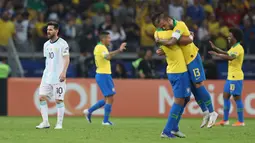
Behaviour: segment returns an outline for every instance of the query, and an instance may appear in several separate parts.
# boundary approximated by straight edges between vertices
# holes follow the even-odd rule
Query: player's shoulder
[[[176,25],[179,26],[186,26],[185,22],[181,21],[174,20],[176,21]]]
[[[46,47],[51,44],[50,41],[51,40],[47,40],[44,44],[44,47]]]
[[[240,44],[239,43],[236,47],[236,49],[242,52],[244,52],[244,49],[242,45]]]
[[[59,43],[62,45],[67,45],[68,44],[64,39],[60,37],[58,40],[58,44]]]

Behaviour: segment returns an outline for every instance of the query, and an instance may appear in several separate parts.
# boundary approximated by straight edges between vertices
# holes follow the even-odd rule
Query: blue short
[[[189,77],[188,72],[185,72],[183,73],[172,74],[168,74],[168,78],[172,86],[172,88],[174,95],[175,98],[185,98],[190,96],[191,95],[190,86],[190,81]]]
[[[243,84],[243,80],[226,80],[226,82],[224,86],[224,92],[229,93],[231,95],[236,96],[240,96],[242,94]]]
[[[202,62],[202,60],[199,53],[198,53],[196,57],[192,62],[187,65],[189,74],[192,82],[194,83],[198,83],[203,81],[207,79],[206,78]]]
[[[117,93],[115,91],[114,85],[111,74],[96,74],[95,79],[96,77],[96,81],[103,95],[107,97],[107,96],[111,96]]]

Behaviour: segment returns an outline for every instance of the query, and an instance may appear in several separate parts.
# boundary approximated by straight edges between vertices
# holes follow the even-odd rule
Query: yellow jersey
[[[170,47],[170,48],[163,45],[160,46],[160,48],[164,51],[166,58],[167,63],[168,65],[166,71],[168,73],[182,73],[187,71],[187,68],[183,54],[183,53],[180,47],[177,44]],[[172,30],[165,31],[161,30],[158,30],[154,33],[154,37],[156,37],[156,36],[161,39],[170,39],[172,34]]]
[[[94,54],[96,66],[97,67],[96,72],[96,73],[105,74],[111,74],[111,65],[110,61],[105,58],[105,55],[108,54],[109,54],[109,52],[106,46],[104,45],[100,42],[96,45],[96,46],[94,50]]]
[[[228,52],[229,55],[231,56],[235,56],[236,58],[231,61],[228,62],[228,78],[226,79],[231,80],[242,80],[244,79],[244,75],[242,70],[242,66],[244,58],[244,50],[242,46],[241,47],[240,43],[236,43],[236,44],[232,46]]]
[[[194,43],[190,43],[192,44],[184,45],[180,45],[181,48],[187,65],[195,59],[198,53],[198,49]],[[184,22],[175,20],[173,18],[173,24],[174,22],[173,27],[174,25],[172,37],[174,37],[178,40],[180,39],[182,35],[186,36],[190,36],[190,32],[188,28]]]
[[[10,39],[15,32],[15,28],[14,23],[10,21],[6,22],[1,19],[0,20],[0,28],[1,26],[0,34],[0,38],[1,36],[0,41],[0,45],[5,46],[7,46],[9,42],[8,40]]]

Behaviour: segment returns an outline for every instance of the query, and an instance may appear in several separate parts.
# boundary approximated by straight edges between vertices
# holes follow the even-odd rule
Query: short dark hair
[[[243,31],[241,29],[237,28],[232,28],[228,31],[233,34],[233,37],[238,41],[236,42],[241,42],[243,39]]]
[[[53,29],[59,30],[59,24],[57,22],[51,21],[49,23],[48,21],[47,28],[49,26],[53,26],[55,28]]]
[[[110,34],[110,33],[106,31],[102,31],[99,35],[100,41],[108,35]]]
[[[156,26],[159,22],[161,19],[172,18],[170,17],[169,17],[167,13],[163,12],[157,12],[159,13],[155,13],[151,15],[151,19],[154,26]]]

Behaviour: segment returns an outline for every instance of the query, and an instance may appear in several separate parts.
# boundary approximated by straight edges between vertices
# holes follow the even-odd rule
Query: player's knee
[[[63,100],[55,99],[57,100],[55,100],[57,104],[59,104],[63,103]]]
[[[184,106],[185,102],[185,98],[175,98],[175,103],[180,105]]]
[[[198,88],[199,88],[204,85],[204,84],[203,80],[202,82],[195,83],[195,87]]]
[[[105,98],[106,103],[108,104],[112,104],[114,100],[113,95],[111,96],[109,96]]]
[[[39,100],[42,101],[46,101],[47,100],[47,96],[40,96]]]
[[[223,98],[225,99],[229,99],[230,98],[230,94],[225,92],[223,94]]]
[[[234,101],[241,100],[241,96],[239,95],[234,95],[234,100],[236,100]]]

